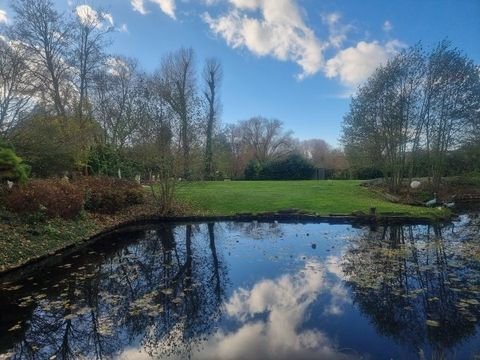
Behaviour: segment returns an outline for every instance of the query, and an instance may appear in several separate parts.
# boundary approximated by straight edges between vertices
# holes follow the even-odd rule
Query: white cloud
[[[120,58],[116,57],[108,57],[105,62],[105,63],[107,67],[107,72],[112,75],[115,76],[120,76],[121,74],[129,71],[129,67],[127,63]]]
[[[298,64],[302,69],[299,78],[315,74],[320,70],[323,64],[322,45],[313,32],[305,23],[301,15],[301,10],[294,0],[229,0],[232,6],[228,13],[215,18],[206,13],[203,17],[204,21],[208,24],[212,32],[220,36],[233,48],[246,48],[254,54],[261,57],[270,56],[282,61],[292,61]]]
[[[94,9],[88,5],[84,4],[85,5],[80,5],[76,7],[75,11],[81,23],[85,25],[94,27],[103,28],[104,26],[109,27],[113,26],[114,24],[113,16],[110,14],[105,12],[100,14]]]
[[[145,8],[144,0],[130,0],[131,4],[134,10],[138,12],[143,15],[146,15],[148,12]]]
[[[129,31],[127,25],[128,24],[123,23],[125,24],[122,24],[118,29],[117,27],[117,31],[125,33],[128,33]]]
[[[388,33],[389,32],[392,30],[393,30],[393,24],[388,20],[386,20],[383,25],[383,30]]]
[[[315,260],[307,260],[304,267],[295,273],[285,274],[274,279],[265,279],[258,282],[248,289],[244,288],[237,288],[224,305],[227,317],[238,324],[237,328],[229,330],[219,329],[206,340],[193,341],[190,354],[196,359],[323,359],[353,359],[361,357],[342,352],[324,332],[305,324],[311,315],[309,310],[318,300],[320,296],[329,298],[330,302],[325,309],[324,316],[336,316],[342,313],[342,308],[349,300],[349,295],[341,281],[337,277],[336,281],[329,280],[329,271],[325,265]],[[129,359],[142,360],[150,358],[141,348],[132,348],[119,355],[118,359]],[[161,342],[156,346],[169,346]]]
[[[145,7],[145,2],[150,2],[155,4],[159,6],[162,12],[171,17],[172,19],[176,19],[175,11],[176,7],[175,0],[129,0],[134,10],[138,12],[143,15],[149,14]]]
[[[332,58],[327,61],[325,69],[325,73],[328,78],[334,78],[338,77],[343,84],[351,88],[355,88],[367,79],[379,66],[383,64],[392,56],[399,52],[404,45],[397,40],[392,40],[383,45],[376,41],[370,42],[361,41],[354,46],[340,51]]]
[[[107,13],[102,13],[102,15],[103,19],[107,21],[110,25],[111,26],[115,25],[114,24],[113,16],[111,14]]]
[[[392,40],[386,43],[359,41],[356,45],[343,48],[349,34],[355,28],[350,24],[342,22],[342,15],[338,12],[326,13],[321,15],[322,23],[328,28],[328,37],[322,40],[318,38],[313,30],[306,24],[302,15],[304,10],[298,5],[297,0],[228,0],[230,7],[226,13],[214,17],[207,12],[203,15],[203,19],[208,25],[213,33],[223,38],[228,45],[235,49],[244,48],[260,57],[269,56],[281,61],[292,61],[299,65],[302,70],[297,77],[301,79],[307,76],[313,75],[321,71],[329,78],[339,79],[341,83],[347,87],[347,92],[344,96],[351,95],[352,90],[368,78],[376,68],[386,62],[388,58],[396,54],[404,46],[399,40]],[[328,61],[324,62],[324,52],[330,49],[336,51]],[[390,21],[386,20],[383,26],[384,31],[388,32],[392,30],[393,26]],[[221,0],[203,0],[204,4],[211,5]]]
[[[5,10],[0,9],[0,23],[7,23],[8,19],[7,14]]]
[[[329,35],[328,42],[329,45],[336,48],[340,48],[343,43],[347,38],[348,33],[353,27],[349,24],[342,24],[340,20],[341,20],[341,14],[337,12],[332,12],[334,13],[322,14],[321,18],[323,23],[328,26]]]

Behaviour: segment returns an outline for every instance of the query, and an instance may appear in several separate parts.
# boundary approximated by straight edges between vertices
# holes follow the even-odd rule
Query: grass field
[[[186,202],[196,210],[203,214],[210,215],[231,215],[239,213],[255,213],[268,212],[291,208],[295,208],[322,215],[335,214],[350,214],[355,211],[361,211],[368,213],[371,207],[377,208],[377,213],[402,213],[414,217],[438,217],[447,215],[448,211],[421,207],[416,207],[391,203],[365,188],[360,186],[361,181],[340,181],[329,180],[325,181],[237,181],[180,183],[176,192],[178,200]]]

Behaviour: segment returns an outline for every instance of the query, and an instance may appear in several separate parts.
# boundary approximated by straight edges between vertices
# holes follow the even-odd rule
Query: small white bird
[[[434,198],[426,202],[425,205],[428,207],[432,207],[436,205],[437,205],[437,200],[436,193],[434,193]]]

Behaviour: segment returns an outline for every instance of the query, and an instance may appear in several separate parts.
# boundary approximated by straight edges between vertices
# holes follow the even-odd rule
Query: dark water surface
[[[175,225],[153,225],[147,230],[124,231],[65,259],[58,265],[48,267],[21,282],[0,283],[0,359],[178,359],[392,359],[480,359],[480,238],[478,220],[464,215],[458,222],[442,227],[420,225],[355,228],[349,225],[257,223],[222,223]]]

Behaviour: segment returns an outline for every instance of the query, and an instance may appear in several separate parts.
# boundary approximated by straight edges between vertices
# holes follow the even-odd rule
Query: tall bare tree
[[[65,21],[63,16],[56,11],[51,0],[14,0],[11,5],[14,12],[15,25],[10,30],[10,36],[24,47],[31,73],[36,79],[35,84],[41,94],[45,94],[53,106],[56,115],[65,116],[67,106],[68,90],[70,83],[70,67],[67,60],[72,31],[72,25]]]
[[[198,109],[197,108],[198,101],[196,83],[194,56],[193,50],[183,48],[175,52],[169,54],[163,59],[158,76],[163,97],[173,112],[178,117],[179,123],[179,141],[182,154],[183,171],[183,175],[186,179],[191,177],[191,166],[190,151],[193,138],[193,126]]]
[[[206,140],[205,147],[205,160],[204,177],[207,179],[213,179],[213,140],[214,128],[218,120],[220,109],[220,104],[218,91],[223,75],[221,64],[217,59],[212,58],[207,60],[203,72],[203,78],[205,85],[204,96],[206,100],[208,108],[207,115]]]
[[[31,88],[28,79],[28,68],[26,63],[24,54],[21,49],[17,44],[11,44],[4,40],[0,36],[0,136],[4,136],[8,134],[9,130],[15,125],[21,116],[28,108],[31,97]]]
[[[89,92],[94,75],[98,70],[105,59],[104,49],[107,44],[107,36],[113,29],[113,23],[108,15],[100,10],[96,10],[87,5],[81,5],[76,8],[76,17],[73,30],[73,37],[75,41],[75,45],[73,49],[73,63],[77,71],[77,76],[76,83],[78,94],[78,103],[76,107],[76,112],[81,122],[85,116],[91,116],[91,106],[89,98]]]

